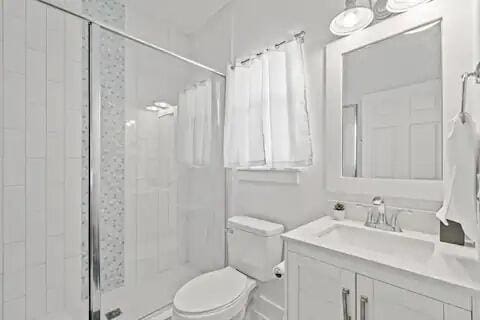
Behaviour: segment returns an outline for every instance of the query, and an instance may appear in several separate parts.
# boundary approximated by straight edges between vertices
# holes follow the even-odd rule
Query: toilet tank
[[[261,281],[268,281],[273,279],[272,268],[282,260],[283,241],[280,236],[285,229],[283,225],[266,221],[245,216],[236,216],[229,219],[227,225],[228,258],[230,266],[255,279]]]

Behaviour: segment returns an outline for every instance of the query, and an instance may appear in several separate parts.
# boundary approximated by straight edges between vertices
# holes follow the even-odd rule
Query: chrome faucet
[[[375,223],[375,228],[383,230],[392,231],[393,229],[391,225],[389,223],[386,214],[386,210],[385,203],[382,197],[377,196],[372,199],[372,204],[377,210],[378,214],[377,219]]]
[[[411,213],[411,210],[402,209],[398,209],[394,211],[391,215],[390,222],[387,216],[385,203],[382,197],[376,195],[372,200],[372,205],[368,207],[368,211],[365,223],[365,226],[382,230],[389,231],[398,232],[402,232],[402,230],[398,223],[398,216],[403,213]]]

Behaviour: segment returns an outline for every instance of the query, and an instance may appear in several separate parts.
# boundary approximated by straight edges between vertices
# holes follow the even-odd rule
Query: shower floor
[[[162,320],[161,315],[168,314],[168,309],[177,290],[183,285],[191,279],[202,273],[199,270],[188,264],[182,264],[154,276],[146,282],[135,285],[122,287],[102,295],[102,320],[106,319],[104,314],[117,308],[121,309],[122,315],[114,320],[122,320],[149,319]],[[42,320],[85,320],[85,316],[88,314],[87,303],[85,302],[75,310],[67,310],[61,313],[50,314],[40,319]]]
[[[170,305],[177,290],[188,281],[202,273],[187,263],[168,270],[153,277],[147,282],[133,286],[126,286],[102,295],[102,310],[104,314],[119,307],[122,311],[122,315],[115,320],[126,320],[139,319],[153,313]]]

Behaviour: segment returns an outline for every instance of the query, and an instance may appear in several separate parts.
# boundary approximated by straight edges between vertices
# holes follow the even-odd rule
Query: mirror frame
[[[461,75],[474,67],[475,49],[474,45],[475,27],[475,0],[462,0],[461,4],[456,0],[435,0],[414,8],[409,11],[390,18],[373,26],[331,43],[326,46],[326,113],[327,135],[327,153],[325,159],[327,163],[327,190],[334,193],[378,195],[401,198],[443,201],[443,180],[376,179],[372,178],[342,177],[342,121],[343,55],[372,44],[437,21],[441,21],[442,90],[443,108],[442,112],[443,138],[443,160],[445,164],[445,144],[447,133],[447,124],[459,111],[461,103]],[[443,164],[443,178],[448,175],[447,168]]]

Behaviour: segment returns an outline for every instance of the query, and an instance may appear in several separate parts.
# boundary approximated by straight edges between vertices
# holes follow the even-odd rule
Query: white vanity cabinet
[[[329,320],[344,319],[345,314],[353,320],[355,311],[355,273],[335,267],[308,257],[293,253],[289,253],[287,262],[288,264],[288,291],[288,320],[318,320],[322,319]]]
[[[287,308],[288,320],[472,320],[472,312],[396,286],[364,276],[295,252],[289,251],[287,255]]]

